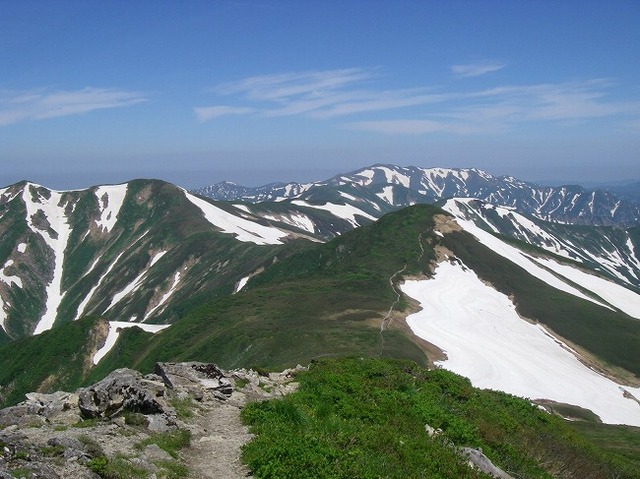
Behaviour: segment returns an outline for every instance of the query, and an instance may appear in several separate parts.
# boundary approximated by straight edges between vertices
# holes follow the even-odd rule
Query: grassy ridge
[[[473,269],[480,278],[491,283],[497,290],[509,296],[514,295],[518,312],[525,317],[535,319],[548,326],[559,335],[585,348],[609,364],[621,367],[640,377],[640,363],[637,358],[640,347],[640,322],[622,313],[617,313],[551,287],[544,282],[528,274],[520,267],[504,259],[490,249],[478,242],[468,233],[459,232],[446,235],[443,241],[465,264]]]
[[[91,363],[87,363],[92,350],[97,347],[97,339],[93,332],[99,321],[97,317],[88,317],[81,320],[64,324],[36,336],[16,340],[0,348],[0,386],[0,408],[24,400],[25,393],[42,389],[42,392],[51,392],[62,389],[72,391],[82,384]]]
[[[239,294],[220,297],[225,291],[202,292],[175,306],[171,313],[183,315],[171,328],[152,336],[133,328],[122,333],[117,345],[88,376],[82,371],[81,355],[89,355],[85,347],[91,332],[80,327],[86,322],[63,324],[42,335],[0,348],[0,358],[6,366],[0,376],[0,384],[8,384],[20,377],[8,402],[14,403],[22,399],[24,392],[32,391],[41,385],[49,368],[69,368],[69,374],[58,374],[57,387],[71,389],[98,379],[117,367],[133,367],[145,372],[151,371],[156,361],[197,360],[215,362],[223,367],[254,366],[281,368],[301,363],[306,364],[314,358],[354,354],[408,358],[424,365],[426,358],[422,350],[399,331],[385,331],[383,342],[380,335],[380,322],[396,298],[388,279],[405,264],[412,273],[426,271],[433,254],[427,243],[429,236],[419,234],[430,230],[437,208],[417,207],[384,218],[368,227],[353,231],[327,244],[317,245],[301,242],[294,245],[300,253],[280,260],[256,278]],[[254,250],[237,252],[235,260],[257,262]],[[269,254],[280,254],[273,247]],[[50,363],[44,359],[56,356]]]
[[[225,367],[252,365],[280,368],[308,362],[313,358],[351,354],[408,358],[423,363],[427,361],[421,349],[399,331],[386,331],[383,343],[380,337],[380,322],[397,297],[389,282],[390,277],[404,266],[410,274],[426,272],[434,255],[428,241],[433,241],[433,215],[442,211],[434,207],[418,206],[384,217],[377,222],[350,232],[326,244],[322,244],[279,261],[251,281],[242,292],[204,305],[187,315],[166,331],[153,337],[148,347],[140,352],[134,366],[147,371],[158,360],[187,360],[196,359],[216,362]]]
[[[640,478],[637,460],[603,450],[583,439],[558,418],[544,413],[529,402],[503,393],[474,389],[467,380],[444,370],[425,370],[408,361],[351,358],[340,360],[323,360],[313,363],[309,371],[299,374],[300,390],[284,399],[251,404],[243,410],[242,416],[256,436],[244,449],[243,458],[257,478],[405,478],[409,477],[450,478],[471,478],[488,477],[466,466],[452,445],[479,448],[497,465],[514,477],[541,478],[557,477],[624,478]],[[442,429],[442,435],[430,439],[425,431],[425,424]]]

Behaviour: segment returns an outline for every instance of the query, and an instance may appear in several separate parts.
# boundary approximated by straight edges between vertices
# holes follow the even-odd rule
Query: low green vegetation
[[[135,445],[136,449],[142,450],[148,445],[155,444],[174,458],[174,459],[178,457],[178,451],[183,448],[189,446],[191,439],[191,432],[185,429],[178,429],[167,432],[153,434],[149,437],[140,442]]]
[[[121,336],[120,345],[103,359],[107,369],[128,366],[144,371],[152,370],[154,362],[195,360],[215,362],[224,368],[253,366],[279,369],[307,363],[317,357],[340,357],[355,351],[364,356],[400,357],[426,364],[427,359],[423,351],[402,332],[393,328],[380,335],[380,323],[397,297],[389,279],[402,268],[406,274],[425,274],[434,256],[432,244],[435,240],[433,214],[442,213],[438,208],[423,205],[405,209],[395,214],[385,216],[375,223],[349,232],[331,242],[303,249],[296,254],[280,260],[249,282],[240,293],[200,304],[167,330],[153,336],[145,346],[138,346],[135,334]],[[399,302],[395,308],[405,308],[406,302]],[[117,355],[127,359],[126,364],[116,359]],[[135,351],[135,358],[126,357]]]
[[[568,425],[585,438],[600,445],[614,456],[622,457],[634,464],[635,464],[636,470],[640,471],[640,428],[636,427],[619,425],[596,424],[580,421],[572,421]]]
[[[194,416],[194,409],[198,407],[191,396],[187,396],[183,398],[174,398],[169,402],[176,412],[177,417],[184,420],[190,418]]]
[[[92,331],[99,319],[89,317],[81,320],[63,324],[39,335],[17,340],[0,348],[0,386],[0,408],[23,400],[25,393],[43,389],[48,392],[64,389],[72,391],[82,384],[91,363],[86,361],[97,340],[92,336]]]
[[[409,361],[356,358],[314,361],[308,372],[298,374],[300,390],[282,399],[252,404],[244,409],[242,415],[255,437],[243,450],[243,458],[256,478],[400,478],[415,477],[444,478],[472,478],[489,477],[467,466],[457,450],[463,446],[479,448],[497,465],[514,477],[541,478],[562,477],[617,478],[640,478],[640,470],[634,460],[598,447],[574,431],[561,418],[547,414],[528,401],[502,393],[475,389],[466,379],[440,369],[426,370]],[[442,433],[431,438],[425,429],[427,424]]]

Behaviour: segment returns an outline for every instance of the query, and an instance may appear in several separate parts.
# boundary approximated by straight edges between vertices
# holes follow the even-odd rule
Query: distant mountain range
[[[386,203],[386,207],[397,208],[415,204],[429,203],[448,198],[476,198],[492,204],[511,207],[522,213],[531,215],[544,220],[576,224],[630,226],[637,225],[640,219],[639,189],[634,185],[606,190],[589,190],[576,185],[555,187],[537,185],[519,180],[510,176],[495,177],[478,169],[461,169],[402,167],[391,165],[375,165],[349,173],[338,175],[328,180],[304,184],[296,183],[276,183],[254,188],[249,188],[226,182],[194,190],[196,194],[223,201],[274,202],[296,199],[302,201],[325,201],[329,191],[341,191],[342,198],[348,198],[349,190],[344,187],[358,187],[367,192],[372,205],[381,206],[378,200],[371,200],[372,195]],[[362,192],[355,196],[366,197]]]

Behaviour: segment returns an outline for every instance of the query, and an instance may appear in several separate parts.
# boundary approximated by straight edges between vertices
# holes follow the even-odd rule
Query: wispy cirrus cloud
[[[79,90],[57,90],[53,91],[41,90],[19,91],[0,91],[0,126],[26,121],[40,120],[82,114],[97,110],[125,107],[144,102],[148,100],[142,93],[117,89],[111,89],[87,87]]]
[[[503,63],[495,61],[485,61],[481,62],[477,62],[466,64],[453,65],[451,68],[452,73],[460,77],[475,77],[503,69],[505,66]]]
[[[225,116],[234,115],[242,115],[251,113],[255,111],[255,108],[245,107],[223,106],[213,106],[209,107],[198,107],[194,109],[196,116],[200,122],[204,122]]]
[[[497,86],[493,88],[465,91],[425,86],[398,89],[380,88],[376,70],[351,69],[289,73],[253,77],[220,85],[211,91],[227,100],[234,99],[237,105],[218,105],[194,108],[194,112],[199,121],[204,122],[230,115],[248,115],[258,118],[297,116],[326,121],[339,119],[348,120],[340,124],[345,128],[397,134],[426,134],[440,132],[454,133],[459,135],[503,132],[526,123],[553,123],[569,125],[604,118],[628,117],[627,121],[639,118],[640,103],[638,99],[613,100],[615,83],[607,79],[596,79],[579,82]]]
[[[224,97],[234,96],[245,103],[249,102],[252,106],[233,107],[220,105],[194,108],[195,115],[201,121],[217,118],[226,114],[236,114],[245,113],[268,117],[303,115],[320,119],[327,119],[340,116],[402,108],[443,101],[443,95],[430,93],[428,88],[386,90],[366,88],[375,78],[374,71],[353,68],[349,69],[287,73],[252,77],[235,82],[220,85],[212,91]],[[207,111],[215,112],[210,117],[202,114]]]

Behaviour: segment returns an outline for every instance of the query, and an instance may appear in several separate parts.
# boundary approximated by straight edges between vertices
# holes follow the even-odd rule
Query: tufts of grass
[[[575,477],[605,478],[614,477],[640,478],[640,473],[633,463],[612,455],[578,435],[559,418],[545,413],[529,401],[502,393],[475,389],[467,379],[443,370],[426,370],[408,361],[357,358],[319,360],[306,372],[299,374],[300,390],[281,399],[251,404],[243,409],[242,416],[255,436],[243,449],[243,458],[256,478],[334,478],[367,477],[404,478],[408,477],[475,478],[487,477],[467,466],[455,448],[462,446],[479,447],[494,463],[515,477],[546,478],[559,475],[563,471],[572,471]],[[425,431],[426,424],[443,431],[440,436],[430,438]]]
[[[140,442],[135,444],[136,449],[141,450],[149,444],[155,444],[169,454],[175,459],[178,457],[178,451],[181,449],[189,446],[191,439],[191,432],[185,429],[178,429],[173,431],[154,434]]]
[[[188,396],[184,398],[174,398],[170,401],[170,405],[173,407],[176,412],[178,418],[182,419],[186,419],[190,418],[194,416],[194,409],[197,407],[193,400],[192,396]]]

